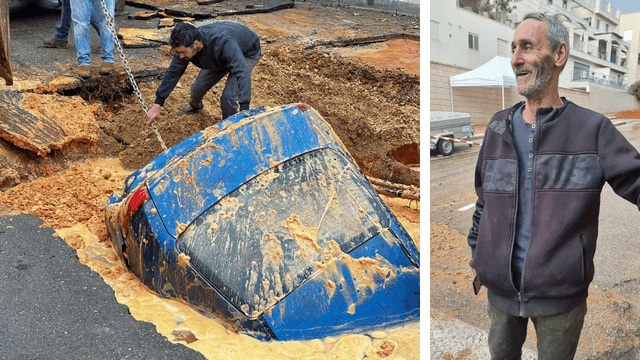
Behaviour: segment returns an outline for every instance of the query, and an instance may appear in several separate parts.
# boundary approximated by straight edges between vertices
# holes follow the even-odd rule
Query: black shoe
[[[200,108],[195,108],[193,107],[189,104],[186,105],[178,111],[177,115],[179,116],[188,115],[193,115],[200,111],[202,109]]]

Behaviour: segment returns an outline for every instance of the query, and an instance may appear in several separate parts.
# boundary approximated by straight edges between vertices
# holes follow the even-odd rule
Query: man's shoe
[[[47,48],[67,49],[69,47],[68,42],[66,42],[60,41],[54,38],[50,40],[43,41],[42,46],[46,48]]]
[[[189,115],[193,115],[200,111],[202,109],[192,107],[190,104],[187,104],[179,110],[177,114],[178,116]]]
[[[107,75],[113,72],[114,70],[114,63],[104,62],[102,62],[100,69],[100,74],[103,75]]]
[[[80,77],[84,79],[90,79],[91,77],[90,66],[88,65],[83,65],[78,67],[77,72]]]

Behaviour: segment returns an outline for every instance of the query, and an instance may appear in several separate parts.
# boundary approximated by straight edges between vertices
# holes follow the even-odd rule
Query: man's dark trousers
[[[536,330],[538,355],[538,360],[565,360],[574,358],[587,310],[586,300],[568,312],[555,315],[531,318]],[[523,345],[526,338],[528,319],[507,314],[489,303],[488,308],[491,324],[489,335],[489,349],[493,360],[502,360],[521,359]]]

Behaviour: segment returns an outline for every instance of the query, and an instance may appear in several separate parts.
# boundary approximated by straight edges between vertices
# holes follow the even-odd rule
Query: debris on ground
[[[614,114],[615,117],[621,119],[640,119],[640,110],[634,109],[635,110],[631,110],[621,111]]]

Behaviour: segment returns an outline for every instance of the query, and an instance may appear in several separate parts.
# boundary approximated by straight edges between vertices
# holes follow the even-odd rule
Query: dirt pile
[[[637,110],[632,110],[622,111],[615,113],[615,117],[622,119],[640,119],[640,110],[635,109]]]
[[[318,110],[331,125],[364,170],[375,176],[398,182],[418,185],[417,173],[413,172],[396,160],[406,161],[404,153],[414,153],[408,158],[419,161],[419,77],[400,70],[390,70],[371,67],[363,62],[316,50],[309,51],[300,46],[286,46],[266,45],[263,50],[263,57],[252,73],[252,107],[271,106],[300,102],[308,104]],[[112,115],[100,121],[100,127],[104,131],[98,146],[104,156],[120,156],[126,169],[137,169],[153,158],[162,151],[160,144],[152,130],[144,122],[144,112],[134,96],[110,108]],[[187,137],[221,120],[219,101],[224,85],[224,80],[210,90],[204,100],[205,109],[197,114],[189,116],[177,116],[178,110],[188,102],[190,85],[198,74],[198,69],[191,65],[166,102],[157,126],[167,146],[171,147]],[[142,84],[141,91],[147,105],[153,103],[159,81]],[[401,172],[390,169],[392,163],[410,176],[400,177]],[[391,156],[400,149],[396,159]]]

